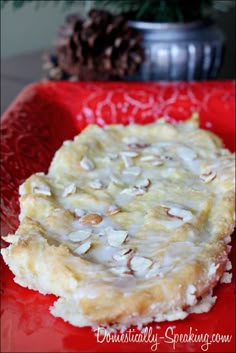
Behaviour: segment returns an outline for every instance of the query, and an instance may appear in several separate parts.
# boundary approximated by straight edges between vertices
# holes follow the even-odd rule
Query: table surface
[[[5,111],[8,106],[25,86],[33,82],[39,81],[43,79],[42,60],[42,55],[48,51],[46,50],[41,50],[39,51],[34,51],[34,52],[1,59],[1,114]]]
[[[50,49],[44,49],[11,57],[3,58],[1,60],[1,114],[2,114],[23,88],[30,83],[42,80],[45,76],[45,75],[42,69],[42,58],[43,54],[48,53],[53,51]],[[218,79],[232,79],[232,72],[231,68],[226,59],[217,78]]]

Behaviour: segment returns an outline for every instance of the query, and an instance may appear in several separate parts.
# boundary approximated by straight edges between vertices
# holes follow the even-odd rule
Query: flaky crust
[[[53,314],[77,326],[117,325],[124,328],[156,321],[183,319],[190,313],[199,301],[207,295],[221,278],[227,266],[230,237],[234,224],[234,155],[222,147],[220,139],[210,132],[199,129],[197,116],[193,117],[187,121],[172,126],[161,119],[155,123],[143,126],[134,124],[128,126],[112,125],[102,128],[91,124],[72,141],[66,141],[56,153],[47,174],[39,173],[31,176],[20,188],[20,225],[15,234],[4,238],[10,245],[2,250],[3,257],[15,276],[15,281],[21,285],[45,294],[51,293],[59,297],[50,310]],[[209,310],[215,300],[211,299],[202,310]]]

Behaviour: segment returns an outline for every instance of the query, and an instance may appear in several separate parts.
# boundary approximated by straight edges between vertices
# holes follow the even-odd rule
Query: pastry
[[[234,226],[234,155],[224,148],[220,139],[212,133],[199,128],[198,116],[194,114],[189,120],[172,125],[160,119],[154,123],[145,125],[131,124],[127,126],[109,125],[102,128],[91,124],[71,141],[65,141],[54,157],[47,174],[37,173],[28,178],[20,187],[20,225],[15,234],[10,234],[3,239],[11,245],[1,250],[3,258],[15,276],[15,281],[22,286],[36,290],[43,294],[53,294],[58,297],[50,310],[52,314],[76,326],[106,327],[110,326],[125,329],[132,325],[141,326],[153,321],[184,319],[189,313],[208,311],[217,299],[210,294],[221,278],[231,279],[223,273],[231,268],[228,259],[230,237]]]

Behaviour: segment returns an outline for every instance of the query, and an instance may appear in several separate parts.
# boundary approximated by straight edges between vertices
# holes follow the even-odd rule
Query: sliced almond
[[[129,135],[131,136],[125,136],[122,140],[130,149],[134,150],[138,149],[142,149],[150,146],[150,144],[142,141],[136,136],[135,136]]]
[[[89,158],[85,156],[86,157],[83,157],[80,161],[80,165],[85,171],[89,171],[93,170],[95,166],[94,165],[93,161],[89,159]]]
[[[33,193],[37,194],[41,194],[47,196],[51,196],[51,190],[49,186],[45,183],[41,182],[37,183],[36,182],[32,182],[32,189]]]
[[[118,275],[132,275],[132,274],[129,268],[125,266],[121,266],[117,267],[114,267],[110,268],[110,271],[115,274]]]
[[[136,188],[136,194],[134,195],[139,196],[145,195],[144,194],[146,191],[142,188]]]
[[[142,157],[141,156],[140,160],[146,162],[153,161],[157,158],[156,157],[155,155],[146,155]]]
[[[75,242],[80,241],[81,241],[85,240],[91,236],[92,232],[89,228],[88,230],[79,230],[72,232],[68,234],[68,239]]]
[[[123,186],[124,184],[116,175],[112,174],[110,176],[111,181],[115,184],[119,186]]]
[[[132,196],[142,196],[147,190],[151,184],[151,181],[147,178],[145,178],[139,181],[138,181],[136,185],[130,188],[126,188],[121,191],[121,194],[126,194]]]
[[[75,216],[79,218],[85,215],[85,211],[82,209],[78,208],[77,207],[74,211]]]
[[[144,162],[151,162],[153,166],[157,166],[165,164],[164,163],[159,156],[152,154],[154,155],[148,155],[141,157],[141,159],[140,160]]]
[[[123,249],[117,252],[117,253],[113,255],[113,259],[117,261],[127,260],[129,256],[131,256],[133,252],[133,250],[131,249]]]
[[[109,245],[116,247],[118,247],[123,244],[126,239],[128,235],[128,233],[127,231],[119,230],[115,230],[111,228],[106,231],[107,234],[107,238]]]
[[[129,167],[123,170],[122,173],[122,174],[127,175],[132,175],[137,176],[141,174],[141,168],[137,166],[133,166],[135,167]]]
[[[102,189],[104,186],[102,182],[98,179],[94,180],[93,179],[90,183],[89,181],[89,186],[93,189],[98,190]]]
[[[160,166],[164,164],[164,162],[162,160],[158,159],[157,159],[151,163],[153,164],[151,165],[156,166]]]
[[[113,152],[109,152],[107,155],[110,160],[114,160],[118,158],[118,153]]]
[[[163,207],[166,211],[166,213],[168,216],[176,218],[184,222],[186,222],[190,221],[193,217],[193,213],[189,210],[187,210],[181,205],[172,202],[166,201],[159,206]]]
[[[151,259],[141,256],[133,256],[130,261],[129,264],[131,269],[136,272],[141,272],[146,270],[151,267],[152,263],[153,263]]]
[[[35,186],[33,189],[33,193],[38,194],[39,194],[47,196],[51,196],[51,192],[50,188],[46,186],[44,187],[40,186],[40,187]]]
[[[129,148],[142,149],[149,147],[151,145],[148,143],[137,143],[135,144],[129,145]]]
[[[85,215],[80,218],[79,222],[84,225],[89,225],[94,226],[102,222],[103,218],[98,214],[97,214],[92,213],[90,214]]]
[[[146,148],[150,146],[150,144],[148,143],[138,142],[134,143],[136,142],[132,143],[129,143],[128,146],[131,150],[138,150]]]
[[[181,145],[183,146],[178,146],[176,150],[176,154],[177,153],[179,157],[186,161],[191,161],[197,158],[197,153],[195,151],[188,147]]]
[[[79,246],[74,250],[75,253],[79,255],[85,254],[91,247],[91,243],[92,245],[91,240],[90,242],[89,240],[85,242]]]
[[[200,177],[201,181],[205,182],[203,183],[208,183],[214,180],[216,176],[216,172],[212,170],[208,171],[207,171],[201,174]]]
[[[140,188],[142,188],[147,189],[151,184],[151,183],[150,179],[146,178],[140,180],[136,183],[135,187]]]
[[[126,194],[132,196],[142,196],[146,191],[142,188],[132,187],[130,188],[126,188],[121,191],[121,194]]]
[[[76,185],[73,183],[70,184],[64,188],[62,195],[62,197],[66,197],[67,196],[75,193],[76,191]]]
[[[146,190],[143,188],[135,188],[135,195],[137,196],[141,196],[145,194]]]
[[[191,211],[175,207],[172,208],[168,209],[167,210],[167,214],[168,216],[172,216],[179,219],[184,221],[185,222],[186,222],[190,221],[193,217],[193,215]]]
[[[123,157],[134,158],[140,155],[138,154],[140,153],[133,151],[123,151],[119,153],[121,154],[120,155]]]
[[[131,167],[133,163],[131,159],[126,156],[121,156],[125,166],[127,168]]]
[[[116,205],[110,205],[106,210],[106,212],[105,210],[106,215],[113,215],[119,212],[120,212],[121,209]]]

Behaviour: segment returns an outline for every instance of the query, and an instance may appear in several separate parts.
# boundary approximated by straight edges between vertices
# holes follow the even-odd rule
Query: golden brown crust
[[[16,233],[4,238],[12,245],[2,250],[3,258],[15,275],[15,282],[44,293],[52,293],[59,297],[51,309],[52,313],[77,326],[118,324],[124,327],[155,321],[184,319],[200,299],[208,294],[223,275],[227,261],[229,249],[228,244],[234,223],[234,156],[222,147],[220,139],[213,134],[198,128],[196,116],[187,121],[174,126],[161,121],[146,126],[134,125],[126,126],[112,125],[102,129],[92,124],[72,141],[66,141],[56,154],[51,164],[48,174],[39,173],[32,176],[20,187],[21,223]]]

